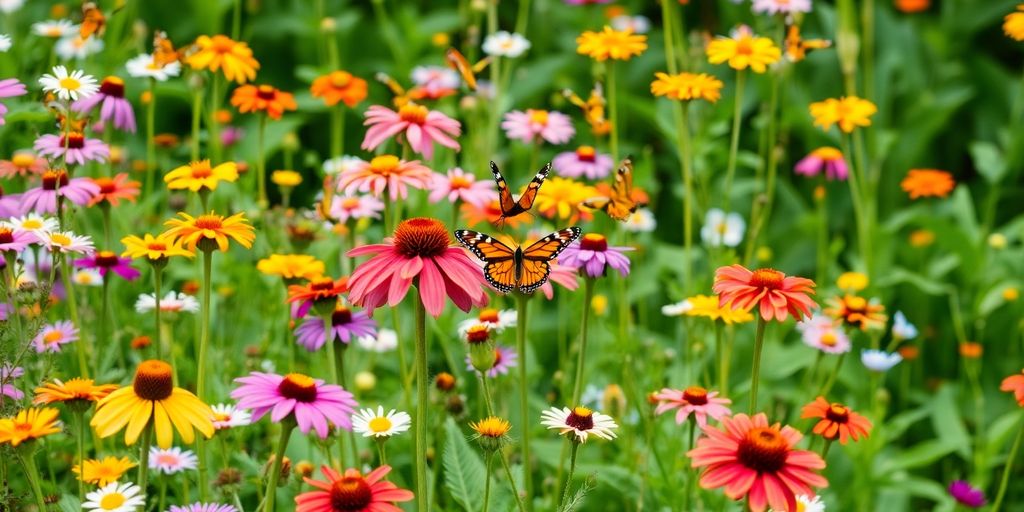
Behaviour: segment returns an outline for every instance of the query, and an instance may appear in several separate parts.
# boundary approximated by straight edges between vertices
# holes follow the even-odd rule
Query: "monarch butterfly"
[[[451,46],[446,52],[445,56],[447,64],[454,70],[459,72],[469,89],[474,91],[477,89],[476,74],[482,72],[490,62],[491,58],[487,57],[471,65],[462,53]]]
[[[588,208],[602,210],[615,220],[624,221],[637,210],[639,203],[633,198],[632,175],[633,165],[630,158],[626,158],[620,165],[615,175],[610,196],[592,198],[584,201],[582,205]]]
[[[788,26],[787,35],[785,41],[787,59],[794,62],[802,61],[810,51],[827,48],[833,43],[829,40],[820,39],[804,40],[801,36],[799,27],[795,25]]]
[[[80,28],[80,37],[84,40],[95,34],[102,35],[106,22],[106,17],[98,7],[95,2],[87,2],[82,4],[83,19]]]
[[[551,269],[549,262],[558,256],[564,249],[581,235],[582,231],[577,227],[570,227],[549,234],[524,249],[517,245],[514,249],[490,236],[470,230],[458,230],[454,233],[457,240],[485,263],[484,274],[487,281],[500,292],[507,293],[517,288],[524,293],[531,293],[546,282]]]
[[[502,214],[498,220],[500,222],[505,218],[517,216],[530,210],[541,186],[552,168],[550,162],[537,173],[528,185],[524,193],[516,200],[510,191],[506,182],[495,163],[491,160],[490,165],[498,190]]]

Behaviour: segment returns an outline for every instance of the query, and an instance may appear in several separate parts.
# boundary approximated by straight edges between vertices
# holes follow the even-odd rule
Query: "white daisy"
[[[887,371],[902,361],[902,356],[898,353],[890,353],[880,350],[862,350],[861,355],[862,364],[869,370],[877,372],[883,372]]]
[[[101,286],[103,283],[103,278],[99,270],[94,268],[82,268],[80,269],[76,269],[72,277],[72,281],[76,284],[86,286]]]
[[[82,509],[113,512],[134,512],[145,504],[145,499],[139,486],[129,482],[120,483],[113,482],[101,488],[86,495],[86,500],[82,505]]]
[[[693,309],[692,303],[688,300],[684,300],[679,302],[662,306],[661,311],[664,316],[681,316],[692,309]]]
[[[239,409],[233,404],[218,404],[212,406],[214,427],[219,430],[248,425],[251,423],[251,413],[243,409]]]
[[[7,52],[11,48],[13,43],[11,37],[5,34],[0,34],[0,52]]]
[[[163,297],[160,302],[160,306],[161,312],[171,313],[184,312],[194,313],[199,311],[199,303],[193,296],[172,290]],[[155,294],[141,294],[138,298],[135,304],[135,308],[138,313],[148,313],[153,311],[156,306],[156,298]]]
[[[197,468],[198,460],[195,454],[189,450],[183,450],[178,447],[174,447],[167,449],[161,449],[158,447],[154,446],[150,448],[149,457],[149,468],[154,471],[169,475],[177,473],[186,470]]]
[[[83,40],[79,34],[73,34],[62,38],[56,44],[54,49],[58,56],[63,60],[82,60],[103,50],[104,46],[103,40],[96,37],[91,37]]]
[[[70,35],[79,31],[79,27],[64,18],[60,20],[49,20],[32,24],[32,32],[39,36],[56,39]]]
[[[389,352],[395,349],[398,345],[397,334],[395,331],[388,329],[380,329],[376,337],[366,336],[361,337],[357,340],[360,347],[367,350],[379,353]]]
[[[126,61],[126,68],[130,76],[140,78],[152,78],[160,82],[166,81],[171,77],[175,77],[179,75],[181,71],[181,64],[176,61],[163,66],[156,65],[151,54],[141,54]]]
[[[50,217],[45,217],[36,213],[29,213],[20,217],[12,217],[3,221],[0,225],[17,230],[26,231],[41,236],[43,233],[57,231],[59,228],[59,222],[56,218]]]
[[[405,412],[397,411],[392,409],[385,415],[383,406],[379,406],[376,412],[372,409],[363,409],[351,417],[353,431],[360,434],[364,437],[387,438],[409,430],[411,422],[410,416]]]
[[[615,17],[611,19],[610,24],[616,31],[630,31],[637,34],[646,34],[650,29],[651,21],[646,17],[641,15],[633,16],[623,14]]]
[[[498,31],[486,37],[483,43],[482,48],[485,54],[492,56],[515,58],[521,55],[531,47],[531,43],[522,35],[505,31]]]
[[[0,0],[0,11],[7,13],[11,13],[16,11],[20,9],[24,4],[26,0]]]
[[[325,173],[331,175],[337,175],[366,163],[361,157],[345,155],[339,157],[328,159],[321,165]]]
[[[541,423],[551,429],[558,429],[561,436],[571,432],[576,436],[575,442],[585,443],[590,435],[607,440],[613,440],[616,436],[614,430],[619,427],[610,416],[597,412],[585,407],[578,406],[572,409],[553,407],[542,412],[542,419]]]
[[[648,208],[640,208],[628,217],[623,225],[623,229],[629,232],[640,233],[653,232],[656,228],[657,222],[653,213]]]
[[[459,323],[458,328],[458,333],[464,337],[469,329],[476,325],[484,325],[492,332],[499,333],[508,328],[515,327],[517,323],[517,315],[516,311],[511,309],[501,310],[490,308],[482,309],[477,318],[466,319]]]
[[[701,230],[701,236],[704,242],[712,247],[736,247],[742,241],[745,229],[745,221],[738,213],[726,213],[719,209],[714,208],[707,211],[705,218],[705,223]]]
[[[91,255],[95,250],[91,237],[84,235],[77,235],[69,231],[60,232],[56,231],[53,232],[45,232],[39,235],[41,239],[41,243],[52,252],[69,253],[81,253],[87,255]]]
[[[86,75],[82,70],[74,70],[69,73],[66,67],[61,64],[53,68],[53,74],[45,74],[38,80],[44,91],[56,94],[60,99],[76,101],[80,99],[89,97],[96,93],[99,89],[96,79],[90,75]]]

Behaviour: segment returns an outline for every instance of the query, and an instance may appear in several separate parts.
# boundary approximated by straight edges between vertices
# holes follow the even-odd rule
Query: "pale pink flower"
[[[731,404],[731,400],[717,397],[718,391],[711,391],[699,386],[691,386],[682,391],[669,388],[664,388],[653,396],[660,402],[654,413],[659,414],[678,408],[675,419],[677,424],[683,424],[692,413],[698,425],[702,428],[706,426],[708,417],[717,421],[722,417],[732,413],[726,405]]]
[[[501,125],[509,139],[520,140],[525,143],[535,143],[542,139],[552,144],[563,144],[569,141],[575,134],[571,119],[567,115],[554,111],[530,109],[526,111],[511,111],[506,114]]]
[[[426,159],[433,158],[434,142],[458,151],[461,145],[453,139],[461,134],[461,128],[459,122],[438,111],[432,111],[421,105],[413,103],[407,103],[396,112],[386,107],[377,105],[371,106],[365,114],[366,119],[364,125],[370,127],[367,131],[361,147],[371,152],[392,136],[401,135],[413,151],[422,155]]]
[[[454,167],[445,175],[435,173],[431,186],[432,190],[429,196],[429,201],[434,204],[445,198],[453,204],[457,199],[480,208],[484,208],[491,202],[499,198],[493,181],[487,180],[477,181],[475,176],[465,172],[460,167]]]
[[[393,155],[379,155],[368,162],[364,162],[345,170],[340,174],[337,189],[346,194],[353,194],[357,192],[370,192],[376,197],[381,197],[387,190],[391,200],[404,199],[408,196],[407,187],[422,189],[428,188],[433,177],[432,171],[417,160],[409,161],[404,161]]]

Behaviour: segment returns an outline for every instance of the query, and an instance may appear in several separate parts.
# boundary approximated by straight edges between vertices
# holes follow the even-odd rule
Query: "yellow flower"
[[[681,73],[670,75],[666,73],[659,72],[655,74],[656,79],[651,85],[652,95],[665,97],[676,100],[696,100],[703,99],[714,104],[721,96],[722,82],[716,78],[707,74]]]
[[[824,309],[824,313],[850,327],[857,327],[864,331],[871,329],[884,329],[887,318],[884,306],[860,296],[847,294],[841,297],[834,297],[828,300],[829,307]]]
[[[601,32],[585,31],[576,40],[578,45],[577,52],[590,57],[598,61],[604,61],[610,58],[616,60],[628,60],[643,53],[647,49],[646,36],[634,34],[630,30],[622,31],[613,30],[610,26],[605,26]]]
[[[198,37],[194,44],[194,52],[186,58],[186,63],[196,70],[209,69],[212,73],[222,69],[226,79],[242,84],[256,78],[256,70],[260,68],[260,64],[253,56],[253,52],[245,42],[237,42],[224,35],[204,36]]]
[[[302,175],[298,172],[290,170],[277,170],[271,173],[271,181],[280,187],[294,188],[303,182]]]
[[[58,419],[59,411],[55,408],[29,408],[22,410],[14,417],[0,419],[0,444],[8,443],[15,448],[23,442],[30,441],[61,431]]]
[[[1024,4],[1019,4],[1016,11],[1005,16],[1003,27],[1004,33],[1009,37],[1017,41],[1024,41]]]
[[[226,162],[211,168],[210,160],[206,159],[194,162],[174,169],[165,175],[164,180],[168,185],[168,189],[188,189],[194,192],[204,188],[211,191],[216,189],[219,181],[235,182],[239,176],[237,164],[233,162]]]
[[[271,254],[269,258],[261,259],[257,264],[257,268],[262,274],[279,276],[285,279],[295,279],[314,280],[322,276],[325,271],[324,263],[309,255],[301,254]]]
[[[744,70],[748,67],[757,73],[766,73],[768,65],[775,63],[781,59],[781,49],[777,47],[771,39],[763,37],[756,37],[749,27],[741,26],[733,32],[731,37],[720,36],[710,42],[707,47],[706,52],[710,63],[717,64],[727,62],[730,67],[736,70]]]
[[[754,317],[748,310],[740,309],[732,309],[731,302],[720,306],[718,296],[697,295],[686,299],[691,307],[684,313],[688,316],[697,317],[706,317],[713,321],[720,320],[728,325],[739,323],[744,323],[752,321]]]
[[[33,404],[49,404],[55,402],[72,402],[76,401],[89,402],[97,402],[119,387],[113,384],[95,385],[93,379],[73,378],[64,383],[58,379],[35,389],[36,396],[33,400]]]
[[[573,180],[559,177],[551,177],[546,180],[545,184],[538,193],[535,204],[539,212],[546,217],[573,222],[579,219],[580,211],[580,203],[597,195],[596,190],[592,187]]]
[[[828,130],[837,123],[842,132],[851,133],[856,127],[865,127],[871,125],[870,117],[877,112],[877,107],[871,101],[852,96],[837,99],[831,98],[821,102],[815,102],[810,105],[810,113],[814,120],[814,125],[821,126],[823,130]]]
[[[596,316],[603,316],[607,313],[608,307],[608,299],[606,295],[600,294],[596,294],[592,297],[590,305]]]
[[[179,212],[181,219],[169,219],[164,225],[172,227],[164,234],[179,240],[191,250],[195,250],[198,244],[200,249],[205,251],[214,249],[214,244],[220,251],[227,251],[229,244],[229,237],[246,248],[250,249],[255,238],[254,228],[246,221],[242,212],[226,218],[213,212],[196,217],[183,212]]]
[[[858,292],[865,289],[868,286],[869,282],[868,276],[859,272],[844,272],[837,280],[837,287],[846,292]]]
[[[213,412],[210,407],[189,391],[174,386],[171,366],[159,360],[147,360],[138,365],[132,385],[117,390],[98,403],[94,416],[90,423],[101,438],[110,437],[125,428],[125,445],[133,445],[147,425],[153,424],[157,445],[165,449],[170,448],[173,440],[173,431],[177,430],[185,444],[191,444],[194,440],[193,428],[209,438],[213,436],[215,429],[212,422]]]
[[[478,436],[494,438],[500,438],[508,434],[511,429],[511,424],[506,420],[502,418],[491,416],[476,422],[471,422],[470,427],[476,432]]]
[[[101,460],[89,459],[84,461],[84,470],[77,464],[72,467],[72,472],[78,475],[81,481],[103,487],[110,483],[117,481],[130,469],[136,466],[128,457],[118,457],[108,456]]]
[[[195,257],[192,252],[182,247],[182,242],[165,233],[160,234],[155,237],[147,233],[140,237],[133,235],[122,238],[121,241],[127,249],[121,255],[135,259],[144,257],[152,261],[166,259],[175,256],[184,256],[190,258]]]
[[[1015,287],[1006,287],[1002,292],[1002,296],[1004,300],[1012,302],[1018,300],[1020,295],[1019,290]]]

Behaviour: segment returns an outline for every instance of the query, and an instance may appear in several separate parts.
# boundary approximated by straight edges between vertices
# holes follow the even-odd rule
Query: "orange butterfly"
[[[582,231],[577,227],[569,227],[547,235],[525,249],[517,244],[514,249],[490,236],[470,230],[458,230],[454,233],[457,240],[485,263],[484,274],[487,281],[496,289],[505,294],[516,289],[524,293],[531,293],[546,282],[551,270],[550,264],[564,249],[581,235]]]
[[[161,68],[178,61],[182,60],[185,50],[181,49],[176,50],[164,31],[156,31],[154,34],[153,47],[153,64]]]
[[[82,6],[83,19],[80,28],[80,37],[84,40],[95,34],[102,35],[106,25],[106,17],[98,7],[95,2],[85,2]]]
[[[798,62],[806,58],[807,53],[814,50],[828,48],[832,45],[832,41],[822,39],[804,40],[801,36],[799,27],[795,25],[788,26],[787,35],[785,41],[787,59],[793,62]]]
[[[604,211],[612,218],[619,221],[625,221],[641,205],[634,199],[632,186],[633,180],[632,175],[633,165],[630,158],[626,158],[620,165],[616,173],[611,189],[611,195],[604,197],[597,197],[586,200],[581,204],[585,207]]]
[[[567,89],[563,90],[563,96],[567,98],[572,104],[578,107],[582,110],[585,119],[591,127],[595,135],[603,135],[610,132],[611,124],[605,115],[605,111],[606,101],[603,95],[603,91],[600,84],[595,84],[594,88],[591,92],[590,96],[585,102],[581,97],[571,90]]]
[[[445,56],[447,64],[453,69],[459,72],[469,89],[475,91],[477,87],[476,75],[484,70],[491,61],[491,57],[487,57],[472,65],[468,61],[463,54],[453,47],[447,49]]]
[[[530,210],[536,198],[538,191],[552,168],[550,162],[537,173],[528,185],[524,193],[516,200],[510,191],[506,182],[495,163],[491,160],[490,165],[498,190],[502,214],[497,221],[500,222],[505,218],[517,216]]]

